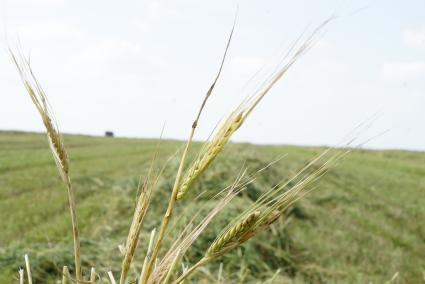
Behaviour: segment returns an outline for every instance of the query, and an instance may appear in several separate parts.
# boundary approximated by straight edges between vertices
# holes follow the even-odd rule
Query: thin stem
[[[162,280],[162,284],[167,284],[170,280],[176,265],[177,265],[178,261],[181,251],[180,249],[176,254],[176,255],[163,281]]]
[[[147,251],[142,268],[141,274],[140,275],[139,284],[140,284],[144,283],[147,276],[146,273],[146,269],[149,259],[150,261],[152,250],[153,242],[155,237],[156,229],[155,227],[151,232]]]
[[[281,270],[279,269],[277,269],[277,270],[267,283],[270,284],[272,284],[279,274]]]
[[[211,259],[212,258],[204,257],[194,265],[183,273],[173,284],[176,284],[180,283],[190,276],[195,270],[209,262]]]
[[[24,271],[21,267],[19,270],[19,282],[20,284],[24,284]]]
[[[109,270],[108,275],[110,279],[111,284],[116,284],[116,281],[111,270],[110,272]]]
[[[25,257],[26,271],[27,269],[28,284],[32,284],[32,278],[30,266],[29,258],[27,254],[25,254],[24,259]]]
[[[221,261],[219,268],[218,276],[217,280],[217,284],[220,284],[221,283],[222,275],[223,268],[223,264]]]
[[[96,272],[94,267],[91,268],[90,278],[90,282],[94,284],[96,281]]]
[[[174,208],[177,199],[177,195],[179,188],[180,183],[182,176],[184,162],[185,160],[196,129],[196,123],[192,127],[191,133],[185,147],[178,170],[173,188],[172,194],[170,198],[166,213],[165,213],[160,229],[157,241],[156,242],[150,259],[146,268],[146,275],[144,283],[146,283],[152,270],[153,264],[158,255],[160,248]]]
[[[67,182],[66,182],[68,193],[68,198],[70,210],[72,226],[74,246],[75,269],[76,280],[77,284],[81,282],[82,282],[81,263],[81,255],[80,244],[78,224],[76,210],[75,200],[75,196],[70,179],[68,178]]]
[[[62,284],[69,284],[70,280],[70,274],[67,266],[63,266],[62,277]]]

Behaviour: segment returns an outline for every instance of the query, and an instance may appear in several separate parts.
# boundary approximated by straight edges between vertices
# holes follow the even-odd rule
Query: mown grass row
[[[283,220],[272,227],[271,235],[261,234],[255,239],[211,265],[192,281],[217,277],[220,262],[224,263],[223,277],[236,281],[245,275],[249,281],[268,278],[278,269],[282,269],[280,278],[301,283],[310,281],[363,283],[371,281],[379,283],[390,279],[398,271],[400,283],[418,283],[422,279],[425,244],[424,208],[425,186],[424,167],[425,153],[390,151],[356,151],[319,182],[320,189],[292,209],[288,224]],[[38,143],[45,143],[45,137],[39,134],[22,134],[0,133],[0,165],[14,163],[16,167],[0,172],[1,199],[0,216],[6,226],[0,235],[0,282],[8,282],[23,262],[23,253],[29,253],[38,277],[54,277],[61,271],[61,264],[72,262],[72,248],[69,242],[69,221],[65,193],[58,189],[60,183],[52,163],[38,167],[40,155],[50,159],[49,149],[42,149],[29,160],[26,154]],[[87,266],[96,264],[99,272],[118,268],[121,258],[116,246],[124,240],[134,206],[138,177],[151,157],[156,141],[66,136],[65,140],[69,146],[77,192],[81,231],[85,234],[81,244],[91,257],[82,259]],[[233,179],[244,162],[253,170],[269,162],[272,157],[288,153],[286,157],[237,198],[233,210],[227,210],[207,228],[207,233],[200,237],[188,256],[199,257],[221,227],[245,207],[263,190],[264,185],[274,183],[280,176],[293,173],[321,150],[317,148],[302,148],[287,146],[260,146],[232,144],[226,150],[226,159],[220,159],[194,186],[193,195],[222,186]],[[146,247],[149,229],[156,227],[171,186],[167,179],[175,171],[176,163],[171,163],[154,199],[145,225],[147,229],[142,235],[141,252]],[[198,204],[176,208],[177,212],[196,212],[199,206],[214,207],[214,202],[201,197]],[[162,159],[180,147],[181,142],[163,142]],[[187,220],[182,219],[180,224],[172,224],[171,228],[177,228]],[[108,152],[109,156],[102,159],[98,157]],[[21,160],[25,160],[27,167],[22,168]]]

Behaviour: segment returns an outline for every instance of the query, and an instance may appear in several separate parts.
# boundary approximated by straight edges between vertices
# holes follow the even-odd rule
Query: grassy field
[[[398,151],[368,151],[358,150],[352,153],[318,183],[318,188],[291,209],[287,219],[280,220],[270,229],[191,277],[194,284],[203,278],[208,283],[216,279],[221,261],[225,283],[238,283],[244,279],[248,283],[258,283],[270,278],[277,269],[282,269],[275,283],[386,283],[398,272],[394,283],[424,283],[425,273],[425,153]],[[0,283],[16,282],[18,266],[23,265],[23,254],[28,253],[32,262],[33,272],[36,283],[44,283],[45,279],[54,283],[53,276],[57,279],[63,265],[73,263],[71,228],[67,203],[66,191],[59,178],[44,135],[27,133],[0,132]],[[82,250],[85,273],[91,265],[104,274],[111,269],[118,274],[121,259],[117,246],[125,241],[136,197],[136,188],[139,177],[145,175],[157,144],[156,140],[147,140],[74,136],[64,136],[71,162],[71,173],[77,192],[77,204],[82,237]],[[284,154],[289,154],[266,172],[213,221],[188,253],[187,260],[198,259],[219,230],[229,219],[251,203],[264,190],[284,178],[288,178],[323,149],[288,146],[260,146],[245,144],[229,144],[219,159],[196,184],[192,197],[204,191],[214,192],[230,184],[245,164],[253,172]],[[147,217],[135,268],[140,271],[149,231],[158,226],[165,209],[178,161],[172,160],[165,172]],[[172,226],[174,232],[199,209],[207,211],[216,202],[202,197],[177,207],[178,220]],[[160,160],[167,158],[182,146],[182,141],[163,141],[161,145]],[[166,237],[172,240],[172,233]]]

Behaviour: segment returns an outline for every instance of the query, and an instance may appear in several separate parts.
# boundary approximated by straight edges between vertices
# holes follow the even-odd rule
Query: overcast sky
[[[240,1],[220,0],[208,1],[190,0],[178,1],[150,0],[103,1],[61,0],[0,0],[0,24],[2,29],[0,40],[0,129],[42,131],[42,124],[23,87],[7,52],[8,43],[13,47],[19,42],[26,54],[30,54],[32,66],[48,96],[58,123],[62,132],[102,135],[105,130],[111,130],[120,136],[145,137],[158,137],[165,122],[165,137],[182,139],[187,137],[195,113],[218,68],[238,3],[239,13],[235,33],[222,76],[201,120],[196,139],[204,139],[219,120],[236,106],[250,91],[247,83],[260,68],[272,65],[297,37],[308,27],[313,28],[333,13],[339,17],[328,26],[326,34],[309,53],[294,65],[258,107],[234,137],[235,141],[313,145],[334,145],[359,123],[378,112],[379,116],[370,132],[371,136],[389,129],[386,134],[371,141],[369,147],[386,148],[425,149],[425,0],[376,0],[362,1],[313,0],[290,1],[276,0]]]

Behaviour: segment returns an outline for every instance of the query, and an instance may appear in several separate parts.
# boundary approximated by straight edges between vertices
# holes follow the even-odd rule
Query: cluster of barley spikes
[[[181,157],[167,207],[159,228],[153,230],[150,235],[149,245],[141,269],[136,277],[128,277],[129,271],[136,253],[145,217],[151,203],[151,198],[157,187],[162,171],[154,171],[152,165],[145,180],[139,183],[139,192],[133,217],[125,244],[120,247],[123,258],[119,276],[110,272],[106,275],[99,275],[92,267],[89,275],[83,275],[81,266],[79,233],[75,197],[75,193],[70,176],[70,167],[68,157],[61,134],[53,120],[44,91],[34,75],[27,59],[19,52],[9,50],[28,93],[39,113],[47,131],[48,141],[61,177],[67,189],[71,216],[75,263],[74,267],[75,275],[71,276],[67,266],[63,266],[62,283],[98,283],[106,280],[114,284],[135,283],[141,284],[168,283],[181,283],[188,279],[196,270],[242,244],[268,228],[279,218],[284,215],[287,208],[314,188],[312,184],[336,163],[348,150],[342,150],[334,152],[328,150],[319,155],[292,177],[264,191],[254,204],[228,224],[208,247],[201,259],[190,261],[196,263],[190,267],[183,266],[183,272],[178,269],[186,252],[215,216],[252,182],[261,171],[248,175],[246,169],[241,171],[233,183],[226,188],[218,190],[214,197],[220,200],[215,207],[208,212],[199,223],[195,224],[191,221],[169,248],[164,247],[164,239],[177,202],[187,202],[187,193],[198,178],[214,161],[221,152],[231,137],[244,123],[249,115],[270,90],[288,70],[317,40],[329,20],[327,20],[307,36],[294,42],[289,51],[283,55],[276,67],[269,77],[230,114],[203,146],[193,163],[185,169],[186,159],[202,112],[220,76],[233,33],[233,27],[226,47],[219,71],[207,93],[192,125],[190,133]],[[32,283],[32,279],[29,258],[25,256],[26,271],[19,269],[20,283]]]

